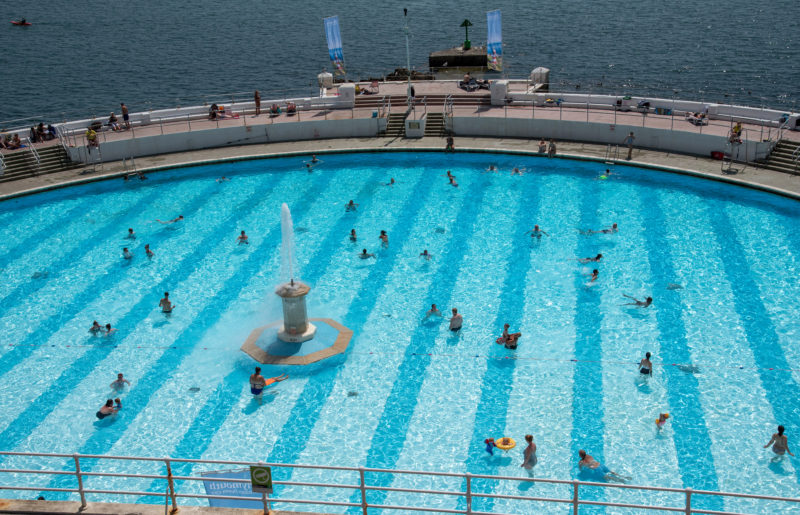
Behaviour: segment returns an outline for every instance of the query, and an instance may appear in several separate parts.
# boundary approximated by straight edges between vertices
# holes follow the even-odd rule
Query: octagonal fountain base
[[[280,339],[277,334],[283,326],[282,320],[254,329],[240,348],[255,360],[263,364],[290,365],[303,365],[317,362],[338,354],[344,353],[352,338],[353,331],[331,319],[325,318],[312,318],[308,320],[313,322],[316,329],[313,339],[300,342],[287,342]]]

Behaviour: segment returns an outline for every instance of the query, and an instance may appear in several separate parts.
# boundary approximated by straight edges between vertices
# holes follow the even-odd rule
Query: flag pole
[[[407,91],[407,104],[411,107],[411,71],[410,62],[409,39],[409,33],[407,13],[407,8],[404,8],[404,28],[406,45],[407,63],[408,78]]]

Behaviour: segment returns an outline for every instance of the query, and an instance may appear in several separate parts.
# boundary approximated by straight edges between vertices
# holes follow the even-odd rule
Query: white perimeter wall
[[[452,120],[452,129],[457,136],[473,136],[523,138],[572,141],[625,146],[623,142],[629,132],[634,131],[636,147],[709,157],[712,151],[728,152],[727,137],[644,127],[570,121],[526,119],[521,118],[455,117]],[[769,149],[771,144],[748,141],[743,144],[734,149],[733,159],[740,161],[753,161],[756,157],[763,158]],[[621,148],[620,155],[625,156]]]
[[[275,142],[341,138],[373,137],[378,133],[381,122],[385,127],[385,119],[375,118],[360,118],[355,119],[307,121],[241,126],[132,138],[101,143],[100,148],[103,162],[116,161],[136,157],[228,146]],[[83,162],[89,162],[86,147],[82,146],[70,148],[71,160]],[[97,152],[93,151],[93,158]]]

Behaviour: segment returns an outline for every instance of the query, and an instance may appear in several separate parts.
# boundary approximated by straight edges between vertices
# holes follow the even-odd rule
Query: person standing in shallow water
[[[783,456],[787,452],[790,456],[794,456],[788,446],[788,437],[784,434],[785,428],[780,424],[777,429],[778,432],[773,434],[771,440],[763,447],[766,448],[772,445],[772,450],[777,457]]]
[[[532,475],[533,471],[533,467],[537,464],[538,460],[536,454],[537,447],[533,440],[533,436],[529,434],[525,436],[525,439],[528,444],[524,451],[523,455],[524,459],[521,465],[522,468],[525,468],[529,475]]]

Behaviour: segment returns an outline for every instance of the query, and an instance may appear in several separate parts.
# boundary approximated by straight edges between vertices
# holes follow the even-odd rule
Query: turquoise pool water
[[[621,166],[609,180],[597,180],[602,164],[495,154],[386,153],[325,156],[313,174],[304,172],[303,157],[253,161],[174,170],[127,183],[117,179],[0,203],[0,450],[229,459],[479,473],[521,476],[522,446],[490,457],[484,450],[484,438],[533,434],[539,449],[535,477],[589,479],[577,472],[577,451],[582,448],[636,484],[800,496],[800,483],[791,458],[774,463],[764,446],[779,423],[786,426],[791,447],[800,433],[798,278],[800,251],[797,202],[718,183]],[[250,398],[247,379],[255,363],[238,349],[253,328],[281,317],[273,289],[280,271],[280,203],[292,208],[300,275],[311,287],[309,315],[336,319],[356,331],[346,355],[312,367],[265,367],[265,375],[291,374],[259,405]],[[124,408],[116,419],[99,421],[94,417],[118,371],[133,383],[122,395]],[[477,482],[475,489],[507,494],[571,496],[567,488]],[[588,496],[618,502],[680,502],[681,496],[610,490]],[[485,500],[473,508],[506,512],[562,512],[563,506]],[[405,476],[378,480],[391,487],[464,488],[458,481]],[[431,303],[464,313],[464,328],[455,335],[444,322],[422,320]],[[780,509],[767,503],[697,498],[696,503],[714,509],[766,512]],[[87,488],[162,489],[151,481],[88,478]],[[351,473],[296,472],[293,481],[356,481]],[[505,322],[524,333],[515,352],[494,343]],[[2,458],[3,467],[71,466],[70,461]],[[412,494],[371,493],[371,500],[390,504],[424,501]],[[635,365],[646,350],[653,353],[654,377],[642,382]],[[87,331],[94,319],[118,329],[111,337],[93,337]],[[655,299],[647,310],[625,306],[624,294]],[[168,318],[157,307],[164,290],[178,307]],[[459,501],[446,497],[424,500],[425,504],[456,509]],[[298,499],[311,494],[300,487],[285,487],[279,495]],[[33,478],[31,486],[66,486],[64,479]],[[654,421],[660,411],[672,414],[666,428],[658,433]],[[549,234],[537,241],[525,234],[536,222]],[[618,222],[618,234],[581,234]],[[186,221],[172,226],[153,222],[183,214]],[[349,492],[331,489],[328,499],[353,500]],[[180,483],[181,492],[202,492],[200,483]],[[598,265],[575,261],[599,253],[605,257]],[[114,463],[86,464],[86,470],[112,470]],[[379,230],[388,231],[389,248],[379,246]],[[250,245],[236,245],[242,229],[250,235]],[[376,253],[376,259],[358,259],[362,247]],[[447,169],[457,175],[458,189],[447,184]],[[349,198],[359,203],[356,213],[343,209]],[[140,464],[141,473],[162,472],[157,466]],[[593,267],[600,271],[597,282],[587,285]],[[125,240],[128,226],[135,229],[137,240]],[[123,260],[122,247],[130,247],[135,257]],[[360,235],[357,244],[348,240],[351,227]],[[434,256],[429,262],[418,257],[424,248]],[[510,175],[512,167],[524,168],[524,176]],[[156,256],[144,257],[147,242]],[[494,163],[501,173],[484,173]]]

